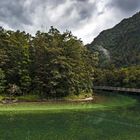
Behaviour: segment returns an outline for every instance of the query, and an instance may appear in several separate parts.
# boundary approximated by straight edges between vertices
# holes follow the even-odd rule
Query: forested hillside
[[[96,63],[96,56],[88,51],[84,46],[82,42],[75,37],[68,31],[61,34],[57,29],[51,27],[50,31],[45,33],[38,31],[34,37],[24,32],[16,31],[17,32],[4,30],[3,28],[0,28],[0,93],[21,95],[25,95],[31,93],[33,93],[45,96],[58,97],[66,96],[70,94],[79,94],[82,92],[91,92],[92,86],[93,71]]]
[[[140,59],[140,13],[138,13],[133,16],[127,19],[125,19],[111,29],[106,30],[100,33],[100,35],[96,38],[94,40],[91,44],[86,45],[90,51],[91,50],[93,52],[97,52],[99,57],[99,64],[96,70],[95,69],[94,80],[94,85],[99,86],[106,86],[123,87],[136,88],[140,88]]]
[[[97,51],[99,54],[99,60],[100,67],[102,67],[106,68],[110,66],[110,64],[114,65],[116,67],[122,67],[131,66],[140,65],[140,13],[138,13],[134,15],[134,16],[127,19],[125,19],[122,21],[117,25],[114,28],[106,30],[100,33],[100,34],[97,38],[96,37],[92,43],[87,45],[89,49],[93,51]]]

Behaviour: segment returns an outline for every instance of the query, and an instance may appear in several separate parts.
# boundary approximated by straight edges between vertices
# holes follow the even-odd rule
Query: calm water
[[[31,104],[21,105],[13,105],[12,107],[6,106],[0,106],[0,140],[140,140],[140,98],[132,96],[128,97],[124,96],[115,96],[109,95],[105,96],[101,95],[96,97],[96,102],[92,103],[68,104],[57,104],[53,105],[52,103],[47,104],[29,105]],[[52,110],[45,110],[45,108],[49,108],[52,107]],[[8,112],[7,108],[12,108]],[[65,107],[64,111],[61,109]],[[41,106],[38,109],[37,106]],[[58,107],[58,109],[55,108]]]

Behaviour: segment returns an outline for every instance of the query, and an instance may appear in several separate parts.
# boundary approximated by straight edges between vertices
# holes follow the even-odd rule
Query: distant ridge
[[[129,66],[140,65],[140,11],[133,16],[127,19],[122,20],[121,22],[114,27],[110,29],[106,30],[102,32],[94,39],[92,43],[87,45],[88,48],[93,51],[97,51],[99,54],[99,65],[102,67],[107,67],[111,65],[112,64],[116,66],[117,67],[122,67]]]

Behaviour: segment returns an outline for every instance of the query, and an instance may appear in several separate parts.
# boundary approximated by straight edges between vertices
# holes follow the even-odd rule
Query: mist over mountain
[[[121,22],[114,27],[110,29],[106,30],[102,32],[94,39],[92,43],[87,45],[87,47],[91,50],[95,52],[96,50],[99,54],[99,65],[102,67],[107,67],[111,65],[111,64],[117,66],[115,67],[120,67],[131,66],[140,65],[140,11],[133,16],[127,19],[122,20]]]

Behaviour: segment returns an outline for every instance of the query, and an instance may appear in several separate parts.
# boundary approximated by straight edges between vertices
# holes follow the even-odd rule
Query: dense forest
[[[118,69],[114,67],[110,67],[110,69],[101,69],[99,68],[95,70],[94,79],[94,86],[109,86],[118,87],[135,88],[140,88],[140,66],[134,66],[136,67],[132,67],[120,68]]]
[[[138,13],[130,18],[124,20],[113,28],[103,32],[90,44],[84,46],[82,41],[76,37],[69,31],[68,31],[62,33],[52,26],[48,32],[43,32],[37,31],[36,35],[33,36],[23,31],[24,32],[18,31],[20,30],[14,31],[6,30],[1,27],[0,30],[0,94],[13,95],[17,96],[22,95],[36,94],[40,96],[47,97],[64,97],[70,95],[78,95],[82,93],[92,93],[93,86],[110,86],[119,87],[140,88],[140,42],[139,33],[140,13]]]
[[[92,92],[93,76],[93,72],[94,68],[97,63],[97,56],[86,49],[81,41],[71,34],[71,32],[67,31],[61,34],[57,29],[51,27],[49,31],[46,33],[38,31],[34,37],[24,32],[16,31],[17,32],[4,30],[2,27],[0,30],[0,93],[12,94],[19,95],[25,95],[31,93],[42,95],[48,97],[48,96],[55,97],[59,97],[66,96],[70,94],[74,94],[78,95],[82,92]]]

